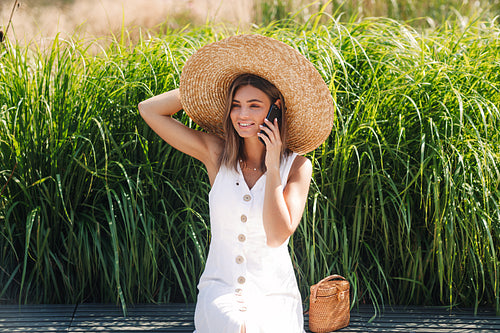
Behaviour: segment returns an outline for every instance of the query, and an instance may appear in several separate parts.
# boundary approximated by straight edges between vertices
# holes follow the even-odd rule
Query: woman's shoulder
[[[309,177],[311,177],[312,171],[312,164],[311,160],[306,157],[302,155],[297,155],[294,160],[291,168],[291,172],[289,173],[299,173],[304,176]]]
[[[304,167],[307,168],[311,168],[312,170],[312,164],[310,160],[306,157],[305,156],[296,154],[296,155],[293,161],[292,168],[294,168],[294,166],[298,168]]]
[[[298,165],[307,164],[311,165],[311,161],[305,156],[304,155],[300,155],[294,152],[291,152],[285,156],[285,158],[286,162],[290,163],[290,162],[294,165]]]
[[[287,158],[291,163],[290,168],[288,174],[288,179],[295,177],[310,179],[312,172],[312,164],[310,160],[306,157],[302,155],[299,155],[295,153],[291,153]]]

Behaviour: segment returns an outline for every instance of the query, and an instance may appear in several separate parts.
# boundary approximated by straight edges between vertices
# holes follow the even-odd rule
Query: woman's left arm
[[[312,172],[312,164],[305,156],[297,156],[292,165],[289,174],[287,183],[284,189],[280,178],[279,169],[275,168],[269,170],[266,179],[265,198],[263,212],[263,216],[264,226],[267,238],[267,245],[271,247],[278,247],[292,235],[300,223],[308,195]]]

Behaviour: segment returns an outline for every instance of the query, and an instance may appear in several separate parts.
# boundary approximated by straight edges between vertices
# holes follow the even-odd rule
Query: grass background
[[[314,12],[286,13],[247,30],[282,40],[311,60],[330,87],[336,106],[336,119],[331,137],[320,147],[307,155],[314,163],[313,181],[304,218],[289,245],[302,294],[307,304],[308,286],[330,273],[342,274],[350,281],[353,304],[370,303],[378,310],[385,304],[416,304],[458,306],[493,306],[500,312],[499,260],[500,242],[500,110],[500,28],[494,12],[464,15],[452,14],[438,24],[424,26],[389,18],[343,19],[324,8]],[[203,165],[164,144],[140,119],[136,105],[141,100],[178,86],[182,65],[200,46],[243,31],[231,25],[208,24],[177,29],[166,26],[137,34],[124,28],[117,34],[101,38],[56,37],[47,49],[34,42],[24,46],[9,39],[0,45],[0,302],[33,303],[120,302],[125,309],[127,303],[196,301],[196,285],[204,265],[209,243],[208,197],[209,185]],[[177,117],[190,126],[197,127],[182,113]]]

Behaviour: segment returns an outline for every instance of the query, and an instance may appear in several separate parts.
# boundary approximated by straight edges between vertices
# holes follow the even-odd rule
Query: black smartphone
[[[272,104],[266,117],[266,119],[267,119],[273,123],[274,123],[274,119],[278,119],[278,128],[282,127],[281,126],[281,118],[282,114],[281,110],[276,104]],[[259,132],[262,133],[267,136],[267,134],[263,129]],[[265,144],[262,138],[259,137],[259,140],[264,144]],[[269,127],[264,123],[263,125],[266,127]]]

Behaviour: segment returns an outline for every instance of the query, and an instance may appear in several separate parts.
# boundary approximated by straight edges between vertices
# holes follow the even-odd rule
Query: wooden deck
[[[91,304],[73,305],[0,305],[0,332],[152,332],[193,332],[194,328],[193,322],[194,304],[177,304],[155,305],[149,304],[130,306],[128,310],[128,315],[124,317],[120,308],[115,305]],[[472,310],[454,310],[450,312],[441,308],[429,307],[400,307],[386,308],[384,312],[371,321],[373,314],[373,308],[366,306],[351,311],[351,322],[349,326],[337,332],[408,332],[500,332],[500,316],[496,316],[493,309],[481,309],[475,317]]]

